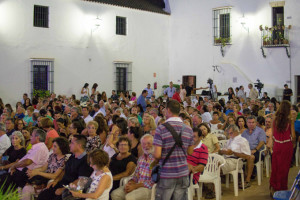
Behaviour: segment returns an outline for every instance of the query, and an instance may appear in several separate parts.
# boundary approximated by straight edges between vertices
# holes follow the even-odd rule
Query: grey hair
[[[158,109],[153,108],[149,111],[152,112],[154,112],[157,116],[158,114]]]
[[[4,123],[0,123],[0,131],[6,132],[6,127]]]
[[[233,130],[235,132],[239,132],[239,130],[238,126],[234,125],[236,124],[232,124],[230,125],[226,128],[226,132],[230,131],[228,130]]]
[[[142,136],[140,140],[141,142],[146,138],[150,138],[153,143],[153,141],[154,139],[152,135],[150,134],[146,134]]]
[[[9,138],[12,140],[12,136],[14,136],[14,135],[20,138],[21,142],[21,145],[24,146],[25,146],[25,139],[23,135],[20,131],[15,131],[11,134],[13,135]]]
[[[36,129],[34,130],[36,138],[38,136],[39,137],[39,141],[41,142],[45,142],[46,136],[46,132],[44,130],[40,129]]]
[[[250,120],[254,119],[256,122],[256,117],[252,115],[248,117],[247,116],[247,121]]]
[[[73,110],[77,113],[79,114],[79,110],[80,112],[79,108],[74,106],[74,107],[71,108],[71,110]]]

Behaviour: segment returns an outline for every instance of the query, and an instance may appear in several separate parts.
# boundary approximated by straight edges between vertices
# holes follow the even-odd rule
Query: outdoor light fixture
[[[97,18],[93,20],[92,27],[92,32],[96,31],[100,26],[101,24],[101,20],[97,15]]]
[[[244,29],[248,32],[249,32],[249,29],[248,20],[249,19],[245,18],[244,13],[243,15],[240,19],[240,22]]]

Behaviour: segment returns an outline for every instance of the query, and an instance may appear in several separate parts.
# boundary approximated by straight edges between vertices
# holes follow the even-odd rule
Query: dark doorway
[[[300,76],[296,76],[296,100],[297,102],[295,103],[300,102]]]
[[[186,86],[190,86],[191,83],[192,85],[193,86],[191,87],[196,88],[196,76],[190,75],[186,75],[188,76],[183,76],[182,78],[182,82],[184,89]],[[192,91],[192,94],[196,93],[194,92],[196,91]]]

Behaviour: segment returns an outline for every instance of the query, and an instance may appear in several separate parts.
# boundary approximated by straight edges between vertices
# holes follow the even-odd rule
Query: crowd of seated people
[[[197,183],[207,163],[209,155],[215,153],[224,156],[226,163],[222,168],[222,175],[234,170],[238,157],[246,162],[245,175],[245,188],[249,188],[256,175],[255,164],[258,160],[261,151],[272,156],[274,143],[273,130],[273,122],[283,103],[266,97],[262,99],[246,97],[242,86],[237,93],[230,87],[227,103],[223,98],[215,100],[199,95],[187,96],[184,87],[179,90],[168,89],[164,96],[155,98],[155,94],[148,95],[148,87],[140,93],[133,93],[125,92],[119,95],[114,90],[109,98],[105,92],[98,92],[96,86],[92,88],[92,92],[90,96],[87,83],[81,90],[82,95],[79,101],[74,95],[68,97],[52,93],[50,97],[35,97],[31,99],[25,93],[14,109],[8,101],[5,105],[0,98],[0,186],[5,182],[4,190],[8,190],[9,185],[14,188],[18,188],[22,199],[26,200],[34,196],[38,199],[60,199],[64,196],[72,196],[78,198],[111,199],[150,199],[152,186],[150,165],[153,160],[152,153],[152,143],[156,128],[166,121],[166,102],[173,97],[182,104],[179,116],[184,123],[192,128],[194,133],[194,153],[187,158],[190,172],[194,174],[193,181]],[[289,119],[295,134],[290,142],[298,141],[300,133],[300,104],[292,105]],[[76,192],[81,176],[90,177],[90,185],[82,193]],[[129,176],[133,177],[128,183],[120,187],[121,179]],[[218,141],[226,139],[226,144],[221,149]],[[213,198],[215,193],[211,190],[207,194],[206,198]],[[67,185],[73,189],[69,190],[63,187]],[[238,168],[244,167],[242,162]],[[141,101],[143,105],[137,104]]]

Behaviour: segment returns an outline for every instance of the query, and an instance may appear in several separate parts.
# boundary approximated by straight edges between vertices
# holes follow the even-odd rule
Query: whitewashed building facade
[[[298,10],[300,4],[299,0],[287,0],[279,3],[272,0],[209,0],[164,0],[165,8],[161,7],[162,0],[97,0],[91,1],[75,0],[0,0],[0,65],[1,69],[0,84],[0,97],[6,102],[15,102],[22,97],[23,92],[30,93],[39,84],[56,93],[69,95],[74,94],[78,96],[85,81],[91,84],[98,83],[100,92],[105,90],[109,96],[112,89],[124,89],[134,91],[138,94],[146,87],[147,83],[157,83],[158,89],[155,93],[160,94],[162,90],[161,86],[167,84],[170,80],[179,85],[183,80],[183,76],[196,76],[196,87],[205,86],[208,78],[212,78],[216,84],[220,92],[225,93],[230,86],[235,87],[255,82],[259,78],[265,85],[263,91],[267,91],[271,96],[280,96],[284,84],[288,83],[293,90],[295,100],[300,82],[300,53],[299,49],[300,43],[299,33],[300,17]],[[283,7],[283,15],[279,15],[284,21],[284,26],[292,25],[289,35],[289,47],[281,47],[263,48],[265,57],[263,57],[260,25],[271,27],[274,20],[273,11],[274,6]],[[223,49],[223,56],[220,44],[215,44],[214,37],[224,37],[224,34],[230,37],[230,41]],[[48,12],[46,22],[41,19],[40,12]],[[220,22],[221,18],[226,20],[226,28]]]

